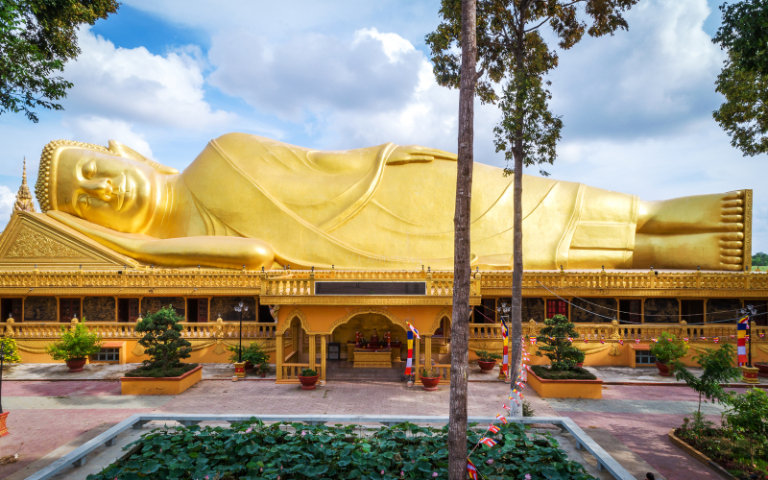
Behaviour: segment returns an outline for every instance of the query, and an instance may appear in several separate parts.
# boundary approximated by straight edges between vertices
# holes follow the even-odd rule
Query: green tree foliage
[[[732,429],[765,437],[768,436],[768,393],[761,389],[756,387],[748,390],[746,393],[735,395],[731,398],[730,407],[726,412],[724,416],[726,425]]]
[[[119,4],[116,0],[3,0],[0,4],[0,114],[8,112],[23,112],[29,120],[37,123],[38,119],[34,109],[39,108],[61,110],[62,106],[55,102],[66,97],[66,90],[72,87],[71,83],[53,73],[62,71],[67,60],[75,59],[80,52],[77,42],[77,32],[80,25],[85,24],[93,25],[98,19],[102,19],[117,11]]]
[[[0,338],[0,344],[4,345],[4,356],[5,354],[4,363],[22,363],[21,357],[18,352],[18,347],[15,339],[8,337]]]
[[[702,396],[708,400],[723,403],[728,403],[729,395],[720,385],[741,378],[741,370],[734,366],[735,349],[731,344],[723,344],[718,348],[706,351],[692,358],[703,370],[702,374],[698,377],[687,370],[683,364],[678,360],[672,362],[674,372],[676,379],[685,381],[687,385],[699,394],[698,416],[701,417],[701,408]]]
[[[136,332],[144,333],[143,338],[139,340],[139,344],[143,346],[150,359],[143,362],[146,370],[158,370],[161,376],[166,376],[171,370],[186,367],[182,364],[181,359],[189,358],[191,351],[191,343],[180,337],[184,327],[178,323],[184,319],[169,305],[154,313],[148,315],[139,322],[136,327]]]
[[[568,318],[563,315],[556,315],[549,319],[545,319],[545,326],[541,329],[537,338],[538,348],[536,354],[538,356],[545,356],[550,359],[551,365],[551,369],[560,371],[572,369],[579,361],[583,359],[583,353],[567,338],[578,338],[578,334],[573,323],[569,322]]]
[[[77,324],[73,327],[61,326],[60,334],[60,338],[57,342],[50,344],[46,347],[46,351],[55,360],[65,360],[84,359],[91,355],[98,353],[101,348],[101,343],[99,334],[88,330],[84,317],[81,322]]]
[[[551,111],[548,103],[551,98],[547,76],[558,64],[558,54],[548,46],[547,39],[555,39],[560,50],[569,50],[587,34],[597,38],[629,27],[622,15],[640,0],[477,0],[477,50],[476,93],[483,103],[496,103],[501,108],[501,121],[494,130],[496,151],[504,152],[507,163],[505,174],[514,173],[513,280],[510,320],[510,363],[514,372],[519,371],[522,329],[523,222],[522,211],[522,172],[525,166],[552,164],[556,157],[556,146],[563,124],[562,119]],[[458,52],[461,46],[461,0],[442,0],[440,12],[442,19],[436,30],[425,37],[432,54],[433,72],[439,84],[451,88],[459,88],[463,61]]]
[[[725,96],[726,101],[712,114],[716,121],[731,137],[731,144],[742,151],[746,157],[768,152],[768,0],[743,0],[732,4],[725,4],[720,7],[723,17],[723,21],[712,41],[728,52],[728,57],[716,82],[716,90]]]
[[[758,252],[752,256],[752,265],[755,266],[768,266],[768,254],[762,252]]]

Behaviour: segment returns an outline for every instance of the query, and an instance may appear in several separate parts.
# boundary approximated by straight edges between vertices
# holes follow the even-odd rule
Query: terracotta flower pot
[[[669,365],[658,362],[655,363],[658,369],[661,376],[671,376]]]
[[[441,377],[429,377],[419,376],[422,383],[423,387],[425,391],[437,391],[439,382]]]
[[[3,412],[5,413],[0,413],[0,438],[9,434],[6,423],[9,412]]]
[[[496,364],[496,360],[488,361],[477,360],[478,365],[480,366],[481,372],[485,373],[493,370]]]
[[[303,376],[299,375],[298,377],[300,381],[302,390],[312,390],[316,389],[316,384],[318,380],[319,376],[318,375],[312,376]]]
[[[69,369],[69,372],[73,373],[74,372],[79,372],[83,371],[83,368],[86,363],[87,359],[85,358],[78,359],[74,359],[66,360],[66,364]]]
[[[579,368],[583,368],[584,364],[583,362],[578,362],[580,363],[576,363],[576,367]]]
[[[754,367],[758,368],[758,376],[761,377],[768,377],[768,363],[764,363],[760,362],[760,363],[755,362],[753,365]]]
[[[246,361],[245,364],[245,371],[251,371],[254,369],[254,365],[249,361]]]

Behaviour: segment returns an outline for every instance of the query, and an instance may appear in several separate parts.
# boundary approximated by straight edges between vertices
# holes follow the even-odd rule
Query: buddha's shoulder
[[[291,148],[303,148],[266,137],[253,134],[238,132],[233,132],[219,136],[210,142],[223,149],[229,150],[278,147]]]

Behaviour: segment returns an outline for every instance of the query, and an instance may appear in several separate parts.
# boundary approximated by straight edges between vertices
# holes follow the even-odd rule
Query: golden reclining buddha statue
[[[108,147],[63,140],[51,142],[43,150],[36,192],[42,211],[105,246],[144,263],[170,267],[267,268],[289,265],[293,268],[393,269],[453,269],[453,224],[457,166],[455,154],[425,147],[388,144],[345,151],[318,151],[248,134],[230,133],[211,141],[183,173],[158,163],[113,140]],[[523,182],[524,265],[526,269],[676,269],[741,270],[745,264],[745,227],[752,215],[745,191],[687,197],[655,202],[577,183],[525,175]],[[485,269],[511,269],[513,235],[513,180],[496,167],[475,163],[473,178],[471,244],[472,265]]]

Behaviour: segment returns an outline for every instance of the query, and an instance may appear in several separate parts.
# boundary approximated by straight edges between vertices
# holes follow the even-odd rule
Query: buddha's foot
[[[723,194],[718,194],[684,197],[658,202],[640,202],[637,234],[674,235],[694,233],[744,232],[744,191],[736,191]],[[725,250],[734,250],[726,245]],[[726,243],[734,240],[722,239]]]
[[[743,246],[744,234],[740,232],[724,232],[719,233],[664,235],[637,234],[633,259],[633,268],[648,268],[653,267],[659,269],[682,269],[691,270],[699,268],[703,270],[718,270],[739,271],[743,269]]]

